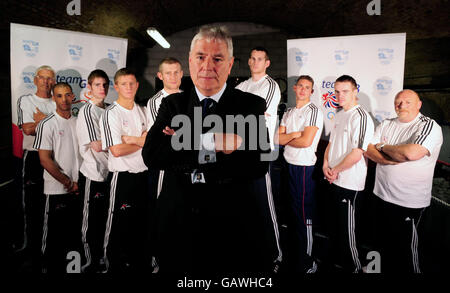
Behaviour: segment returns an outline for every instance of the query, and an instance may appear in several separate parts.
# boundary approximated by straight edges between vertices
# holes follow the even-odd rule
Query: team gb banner
[[[314,91],[311,99],[324,113],[324,131],[323,136],[328,136],[333,125],[333,120],[338,109],[338,104],[334,92],[334,80],[344,74],[352,75],[358,83],[358,101],[372,116],[376,123],[396,116],[393,103],[396,93],[403,89],[405,55],[406,33],[396,33],[392,34],[381,34],[319,38],[297,39],[287,41],[288,59],[288,105],[295,105],[295,95],[292,89],[298,75],[309,75],[315,80]]]
[[[105,71],[111,80],[108,96],[106,102],[111,102],[118,98],[113,86],[113,76],[118,69],[126,66],[127,43],[126,39],[55,29],[11,23],[11,103],[13,130],[13,154],[18,157],[22,156],[22,132],[17,126],[17,101],[20,96],[37,92],[33,81],[35,70],[42,65],[50,65],[56,72],[56,82],[67,82],[72,86],[75,96],[73,104],[72,113],[76,116],[80,108],[86,100],[90,99],[90,94],[86,87],[88,74],[95,69],[101,69]]]

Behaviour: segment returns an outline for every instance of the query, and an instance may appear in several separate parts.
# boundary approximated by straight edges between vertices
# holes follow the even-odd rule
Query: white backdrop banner
[[[67,82],[72,86],[75,96],[72,109],[72,113],[76,116],[84,101],[90,99],[90,94],[86,87],[88,74],[95,69],[103,69],[110,78],[110,84],[108,96],[106,102],[110,103],[117,99],[117,94],[113,87],[113,76],[118,69],[126,66],[127,47],[128,43],[127,39],[118,38],[78,32],[11,23],[11,100],[13,131],[13,145],[14,155],[21,157],[22,151],[22,134],[17,125],[17,101],[20,96],[36,92],[36,88],[33,82],[35,71],[40,65],[50,65],[56,72],[56,82]]]
[[[295,93],[291,89],[299,75],[309,75],[315,80],[314,92],[311,98],[312,102],[322,109],[324,116],[324,131],[323,136],[328,136],[333,125],[333,120],[338,106],[334,91],[334,82],[339,76],[346,74],[354,77],[358,85],[358,103],[371,113],[372,117],[380,122],[386,118],[396,117],[393,104],[396,93],[403,89],[405,55],[406,33],[397,33],[393,34],[382,34],[350,36],[287,40],[288,60],[288,106],[295,106]]]

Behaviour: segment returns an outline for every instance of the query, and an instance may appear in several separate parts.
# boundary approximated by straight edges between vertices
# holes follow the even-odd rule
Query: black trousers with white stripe
[[[110,172],[107,179],[110,183],[110,192],[108,216],[103,247],[105,260],[108,272],[130,272],[134,271],[139,272],[150,270],[151,266],[150,235],[150,231],[152,216],[150,212],[150,202],[148,192],[148,170],[140,173],[118,172]]]
[[[80,194],[55,194],[53,195],[46,195],[45,211],[44,218],[42,242],[41,250],[43,255],[44,262],[43,267],[46,272],[51,273],[65,273],[69,260],[65,259],[70,251],[75,251],[81,253],[81,234],[82,202]]]
[[[45,199],[43,192],[43,186],[44,182],[43,177],[43,168],[40,164],[39,156],[37,151],[24,150],[22,172],[22,202],[24,227],[23,246],[18,248],[21,249],[27,248],[31,254],[33,265],[32,263],[33,269],[40,270],[41,246],[43,217],[44,213]]]
[[[264,177],[254,180],[254,194],[258,197],[254,200],[257,203],[258,213],[261,222],[265,228],[265,240],[262,244],[268,255],[272,258],[273,262],[282,262],[282,252],[280,244],[280,238],[276,212],[273,198],[270,174],[268,172]]]
[[[427,208],[408,208],[400,206],[385,201],[373,194],[375,204],[376,214],[379,215],[376,225],[376,238],[378,241],[377,245],[381,255],[381,272],[386,273],[421,273],[420,263],[418,227]]]
[[[333,184],[331,186],[331,196],[334,203],[332,210],[330,229],[330,241],[331,257],[335,264],[340,265],[347,272],[354,272],[361,271],[362,269],[358,251],[356,231],[356,226],[358,222],[359,214],[359,202],[358,197],[360,192],[343,188]]]
[[[79,177],[78,184],[83,203],[82,238],[84,253],[84,260],[82,268],[83,271],[96,271],[101,259],[103,258],[103,245],[109,206],[109,185],[107,181],[101,182],[91,180],[87,178],[80,172]]]

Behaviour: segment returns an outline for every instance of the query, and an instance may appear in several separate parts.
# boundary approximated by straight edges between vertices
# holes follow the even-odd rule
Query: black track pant
[[[331,186],[331,199],[334,202],[332,210],[330,237],[330,242],[332,257],[335,263],[343,267],[345,272],[352,272],[361,271],[362,267],[360,262],[357,244],[356,230],[356,226],[358,222],[359,204],[359,200],[360,192],[343,188],[333,184]]]
[[[84,260],[82,268],[83,271],[96,271],[100,262],[103,257],[103,245],[109,206],[109,186],[107,181],[103,182],[94,181],[87,178],[81,173],[79,173],[78,185],[80,190],[80,195],[83,201],[83,218],[81,231],[82,236]]]
[[[150,198],[148,192],[148,171],[139,173],[119,172],[111,172],[108,177],[110,184],[110,198],[108,216],[103,248],[106,263],[108,271],[113,272],[125,272],[150,270],[151,266],[150,238],[149,236],[152,217],[150,213]]]
[[[43,193],[43,169],[40,163],[38,152],[34,151],[24,150],[22,170],[22,194],[23,228],[23,245],[17,249],[21,250],[26,248],[29,252],[31,256],[33,271],[40,271],[41,253],[42,228],[45,202],[45,197]]]
[[[82,201],[80,194],[57,194],[55,195],[46,195],[46,199],[43,230],[42,243],[41,250],[43,255],[44,263],[43,267],[45,272],[52,273],[65,273],[69,260],[67,260],[68,253],[72,251],[79,253],[81,252],[81,215],[82,217],[81,206]]]
[[[385,201],[374,195],[375,199],[377,215],[379,215],[376,225],[376,233],[381,256],[381,272],[386,273],[421,273],[419,258],[419,242],[418,227],[427,208],[408,208],[396,205]]]

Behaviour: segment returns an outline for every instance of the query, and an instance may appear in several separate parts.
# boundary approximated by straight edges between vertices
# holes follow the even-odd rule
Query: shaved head
[[[411,121],[415,119],[420,111],[422,103],[418,94],[412,90],[406,89],[399,92],[395,97],[394,104],[396,113],[397,113],[399,121],[406,123]]]
[[[395,98],[396,100],[398,96],[403,95],[413,96],[417,98],[419,101],[420,99],[420,98],[418,94],[414,91],[409,89],[405,89],[401,91],[395,96]]]

